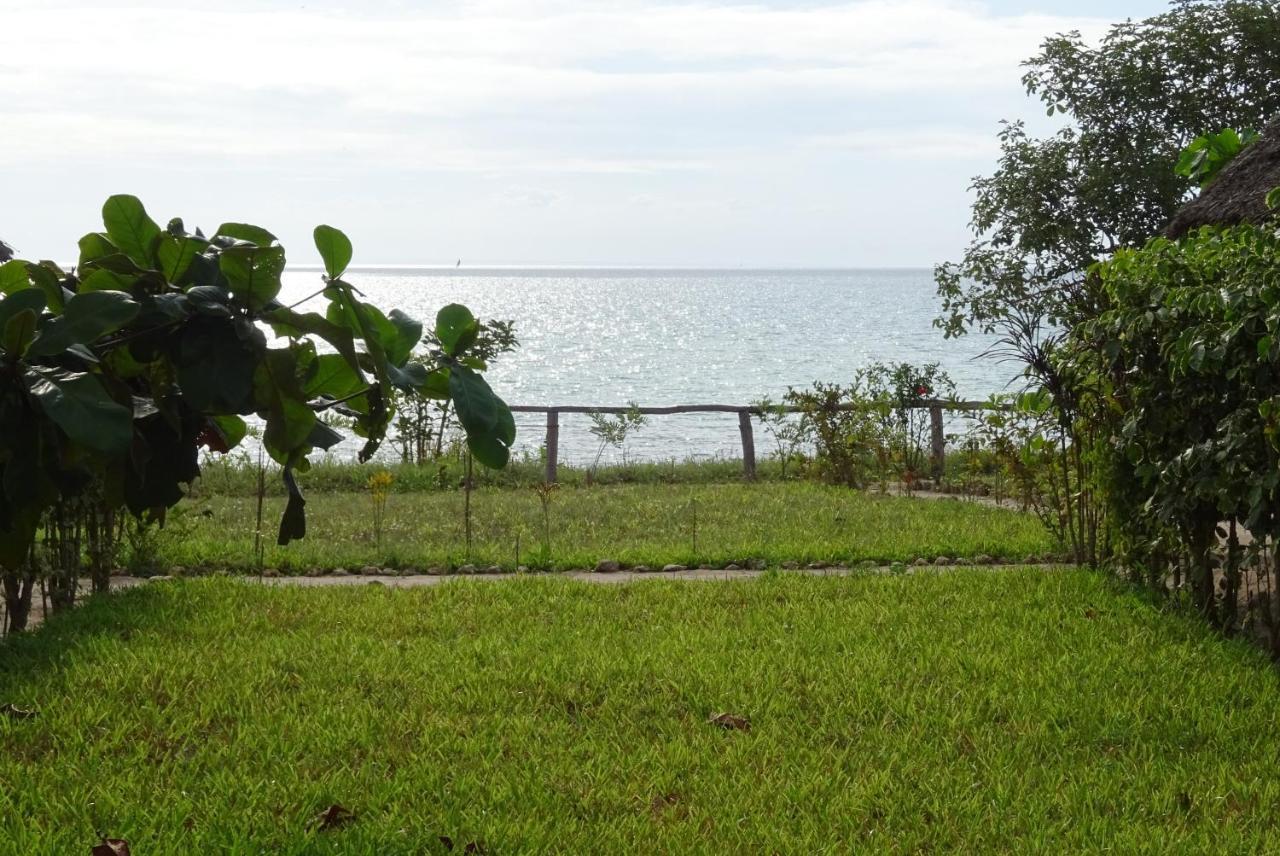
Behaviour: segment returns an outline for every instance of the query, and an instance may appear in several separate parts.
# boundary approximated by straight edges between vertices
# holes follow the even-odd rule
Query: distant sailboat
[[[461,262],[460,258],[459,258],[456,263],[455,268],[459,268],[461,264]]]

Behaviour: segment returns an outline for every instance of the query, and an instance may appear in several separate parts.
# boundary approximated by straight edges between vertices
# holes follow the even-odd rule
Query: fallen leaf
[[[746,717],[731,713],[726,712],[714,715],[709,720],[710,723],[718,726],[727,730],[733,730],[750,731],[751,727],[749,720]]]
[[[338,804],[333,804],[315,818],[314,825],[322,831],[339,828],[353,822],[356,816],[352,811]]]
[[[0,714],[8,717],[14,719],[22,720],[34,718],[39,714],[37,710],[22,709],[17,707],[10,702],[0,706]]]
[[[91,851],[91,856],[130,856],[131,853],[129,844],[126,840],[102,837],[100,844],[93,847]]]

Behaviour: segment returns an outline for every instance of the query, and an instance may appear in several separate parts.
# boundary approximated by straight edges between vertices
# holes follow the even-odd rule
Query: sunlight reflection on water
[[[1006,387],[1011,369],[977,358],[991,339],[974,335],[946,341],[931,324],[939,309],[930,271],[923,269],[847,270],[749,270],[353,269],[346,278],[382,309],[398,308],[430,324],[441,305],[461,301],[482,318],[514,319],[521,348],[494,365],[488,376],[495,390],[510,404],[654,405],[707,403],[746,404],[768,395],[778,400],[790,385],[805,386],[815,380],[846,383],[856,369],[874,361],[940,362],[954,379],[962,398],[983,398]],[[697,414],[653,418],[626,443],[629,460],[659,460],[739,455],[736,417],[731,414]],[[561,460],[580,462],[593,456],[596,447],[585,416],[561,415]],[[533,451],[544,441],[545,417],[540,414],[517,414],[518,448]],[[318,271],[290,271],[285,277],[284,302],[300,299],[320,287]],[[353,443],[335,451],[351,455],[358,446]]]

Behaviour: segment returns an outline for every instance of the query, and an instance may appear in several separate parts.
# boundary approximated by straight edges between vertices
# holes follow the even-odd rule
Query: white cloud
[[[389,152],[415,129],[440,153],[469,148],[468,140],[438,139],[441,127],[460,128],[467,120],[569,120],[615,113],[624,122],[630,102],[685,105],[759,104],[795,98],[822,99],[972,93],[1008,82],[1017,64],[1049,32],[1080,26],[1096,31],[1097,22],[1035,16],[995,17],[976,5],[937,0],[873,1],[782,10],[763,6],[689,4],[500,2],[449,4],[364,17],[333,12],[229,10],[196,14],[177,8],[95,5],[75,11],[17,3],[3,11],[8,38],[0,55],[0,91],[6,92],[5,117],[27,134],[48,123],[39,145],[5,142],[1,157],[55,155],[84,145],[75,132],[104,138],[121,151],[171,147],[242,154]]]
[[[226,0],[215,6],[171,0],[0,0],[0,165],[12,207],[27,212],[6,237],[46,255],[62,252],[68,222],[88,228],[104,194],[129,190],[202,221],[256,216],[305,247],[314,216],[338,219],[361,235],[366,261],[431,257],[483,257],[500,244],[504,260],[575,261],[590,247],[591,261],[714,263],[719,260],[828,263],[881,253],[867,262],[929,261],[963,241],[968,178],[994,154],[995,122],[1024,108],[1018,64],[1050,33],[1071,29],[1100,33],[1101,21],[1038,15],[997,15],[979,2],[932,0],[779,3],[726,0],[444,0]],[[915,157],[922,168],[888,186],[879,160]],[[901,188],[910,179],[929,185],[927,215],[906,206],[927,194]],[[916,236],[889,227],[895,220],[922,223]]]

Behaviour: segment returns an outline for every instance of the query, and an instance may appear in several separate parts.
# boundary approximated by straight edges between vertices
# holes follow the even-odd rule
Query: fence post
[[[756,466],[752,419],[752,413],[748,410],[740,410],[738,415],[743,455],[744,475],[747,480],[756,480]]]
[[[546,457],[546,483],[551,484],[557,481],[558,438],[559,430],[559,411],[550,408],[547,412],[546,447],[545,451]]]
[[[945,471],[945,438],[943,422],[943,407],[939,404],[935,403],[930,406],[931,434],[931,453],[932,475],[935,480],[941,479]]]

